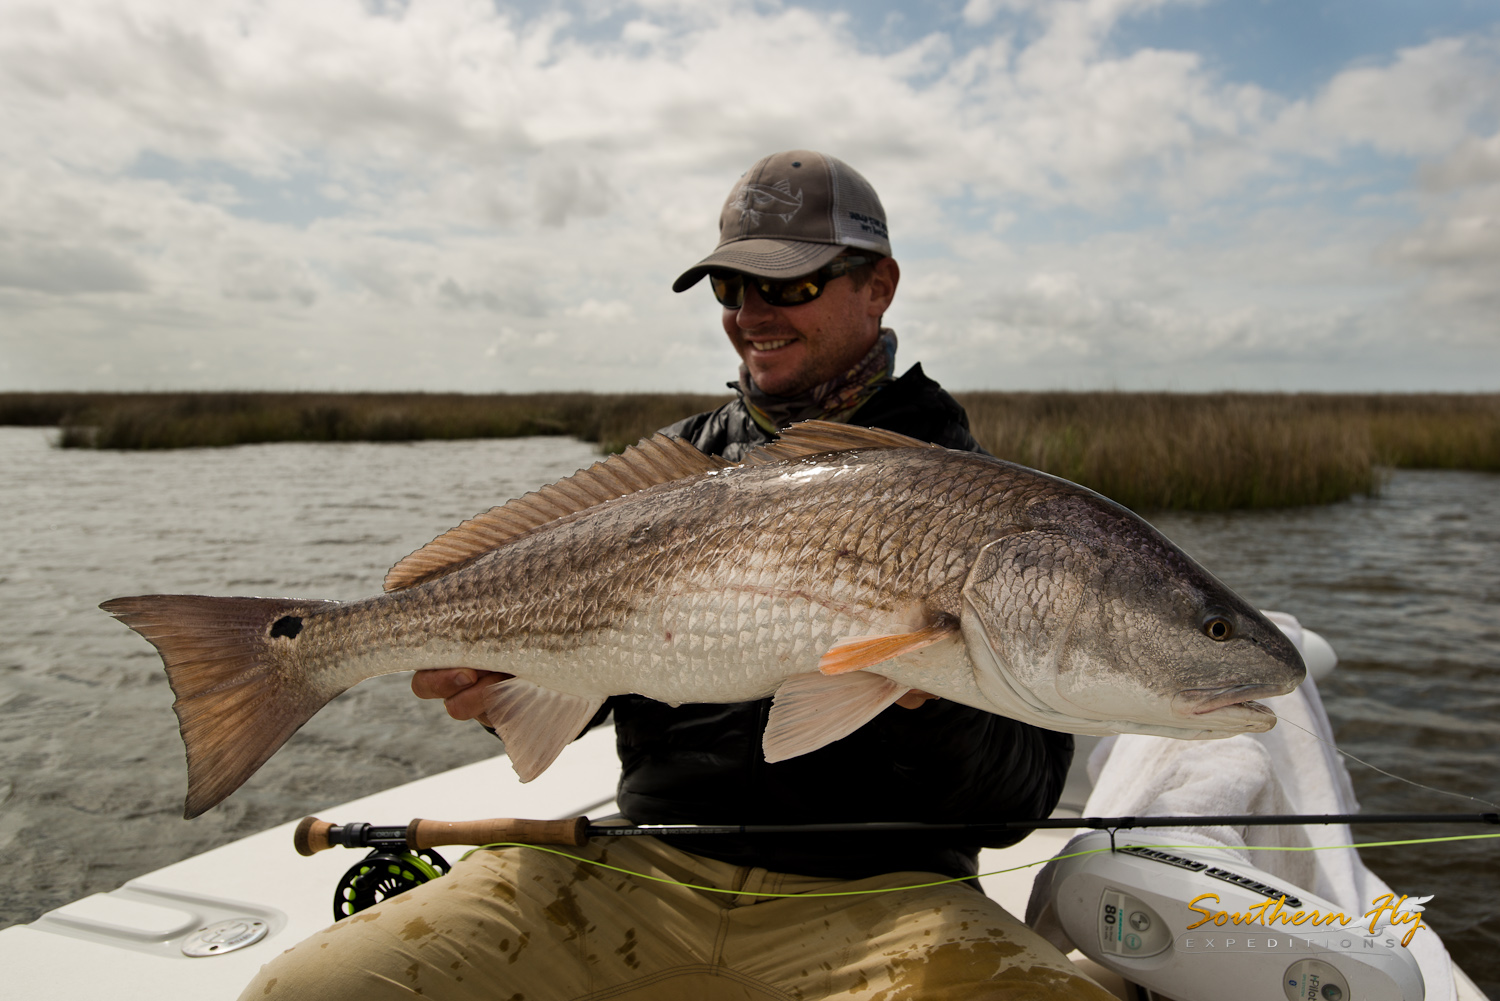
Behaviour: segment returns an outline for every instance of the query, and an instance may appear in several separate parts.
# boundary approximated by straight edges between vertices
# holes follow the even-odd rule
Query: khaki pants
[[[266,964],[240,1001],[374,1001],[418,996],[447,1001],[676,1001],[791,1001],[839,996],[874,1001],[970,999],[1111,1001],[1112,996],[1077,971],[1062,955],[985,896],[963,884],[860,896],[779,898],[749,896],[749,892],[809,893],[908,885],[940,878],[928,873],[903,872],[855,881],[817,879],[731,865],[681,852],[648,837],[601,839],[569,853],[677,881],[742,891],[735,894],[706,892],[647,880],[524,847],[477,852],[447,875],[338,922]]]

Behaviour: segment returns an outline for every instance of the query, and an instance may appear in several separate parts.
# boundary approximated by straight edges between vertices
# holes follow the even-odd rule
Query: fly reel
[[[347,917],[447,873],[451,867],[439,853],[430,849],[418,849],[400,852],[376,848],[345,872],[336,887],[333,905],[335,921]]]

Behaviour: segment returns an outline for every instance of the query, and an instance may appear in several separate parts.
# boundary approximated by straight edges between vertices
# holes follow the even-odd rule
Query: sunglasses
[[[715,298],[727,309],[739,309],[744,305],[747,281],[753,283],[762,300],[768,305],[775,307],[795,306],[816,300],[832,280],[870,262],[872,258],[860,256],[838,258],[815,273],[788,279],[771,279],[734,272],[711,272],[708,277]]]

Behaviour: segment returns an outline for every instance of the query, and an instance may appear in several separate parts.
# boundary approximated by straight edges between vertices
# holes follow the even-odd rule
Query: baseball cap
[[[731,190],[720,215],[720,241],[714,252],[683,273],[672,285],[676,293],[690,288],[712,270],[723,268],[767,278],[791,278],[818,270],[850,246],[891,256],[884,210],[872,185],[859,173],[837,158],[805,149],[769,154],[747,170]]]

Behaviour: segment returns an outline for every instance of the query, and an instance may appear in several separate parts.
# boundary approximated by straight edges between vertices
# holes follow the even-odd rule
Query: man
[[[907,998],[1105,999],[1109,996],[970,884],[958,882],[922,889],[891,889],[976,874],[978,845],[917,841],[899,834],[596,841],[576,854],[616,870],[524,849],[478,853],[451,874],[333,926],[266,967],[244,998],[387,997],[594,999],[898,997]],[[809,150],[764,157],[737,182],[722,210],[718,248],[676,280],[679,293],[708,276],[730,341],[743,362],[735,401],[666,428],[704,450],[736,460],[795,421],[814,418],[885,428],[957,449],[979,451],[962,408],[917,366],[895,378],[896,335],[880,325],[900,281],[879,199],[864,178],[840,161]],[[595,723],[612,710],[623,769],[617,803],[637,823],[799,823],[904,820],[955,822],[1046,815],[1057,801],[1073,750],[1071,738],[914,691],[855,733],[813,752],[771,765],[759,748],[771,701],[673,707],[631,694],[611,698]],[[444,698],[451,716],[483,721],[484,689],[505,676],[458,669],[415,674],[412,689],[423,698]]]

